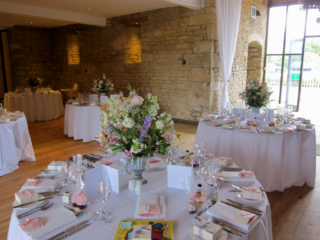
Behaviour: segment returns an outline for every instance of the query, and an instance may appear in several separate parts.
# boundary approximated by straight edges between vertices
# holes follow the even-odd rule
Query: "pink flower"
[[[102,84],[104,82],[101,80],[100,79],[99,84]]]
[[[144,99],[142,97],[138,96],[134,96],[131,100],[131,104],[136,105],[141,105],[143,103]]]
[[[251,92],[249,92],[248,95],[251,95]]]
[[[129,128],[125,128],[124,131],[127,131],[128,129]]]
[[[170,135],[166,133],[167,134],[163,134],[165,135],[163,136],[165,140],[166,141],[170,141],[171,140],[171,136]]]
[[[120,124],[119,126],[120,130],[122,128],[122,124]]]
[[[257,99],[257,97],[255,96],[252,97],[253,99]]]
[[[157,142],[156,145],[159,145],[161,143]]]
[[[134,155],[129,151],[126,150],[125,153],[126,156],[129,157]]]

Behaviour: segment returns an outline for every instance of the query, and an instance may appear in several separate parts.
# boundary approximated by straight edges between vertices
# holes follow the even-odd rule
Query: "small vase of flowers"
[[[107,79],[105,74],[103,74],[99,79],[93,80],[93,86],[92,91],[95,93],[101,93],[99,94],[104,95],[110,91],[114,89],[114,86],[109,79]]]
[[[44,80],[40,78],[35,76],[31,76],[27,78],[27,84],[31,86],[33,94],[36,90],[38,85],[42,83],[43,81]]]
[[[245,89],[246,90],[239,94],[241,99],[245,101],[253,110],[257,110],[258,113],[260,111],[259,110],[262,106],[267,107],[267,105],[270,101],[270,97],[272,93],[272,91],[267,87],[267,83],[266,82],[262,82],[261,84],[256,80],[253,81],[248,83]]]

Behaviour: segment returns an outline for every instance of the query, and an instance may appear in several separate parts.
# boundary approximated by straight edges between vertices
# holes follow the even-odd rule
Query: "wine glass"
[[[191,198],[193,196],[195,188],[195,182],[193,176],[186,176],[188,177],[181,178],[181,181],[184,189],[189,198]]]
[[[199,144],[199,148],[204,156],[206,156],[207,150],[207,141],[201,141]]]
[[[97,191],[102,201],[101,202],[101,213],[102,217],[101,218],[101,222],[108,223],[112,222],[114,219],[112,216],[112,211],[109,209],[107,209],[107,202],[110,196],[111,192],[111,184],[109,179],[107,178],[102,178],[98,180],[97,185]]]
[[[209,171],[208,160],[203,160],[199,169],[199,176],[204,184],[202,185],[206,185],[205,184],[208,179],[210,175]]]

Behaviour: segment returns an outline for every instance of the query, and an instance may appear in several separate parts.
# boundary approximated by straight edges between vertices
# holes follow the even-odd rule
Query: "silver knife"
[[[52,237],[47,240],[52,240],[64,234],[66,234],[76,228],[88,222],[89,222],[89,220],[85,220],[87,221],[84,221],[71,227],[66,229],[60,233],[55,235],[55,236]]]
[[[90,224],[87,224],[83,225],[75,229],[68,232],[63,236],[55,240],[61,240],[69,236],[70,236],[75,233],[87,227],[88,226],[92,225]]]

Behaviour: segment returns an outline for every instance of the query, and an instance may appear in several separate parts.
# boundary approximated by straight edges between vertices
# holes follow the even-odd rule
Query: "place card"
[[[188,166],[174,165],[168,165],[167,168],[167,187],[181,189],[183,189],[183,186],[181,180],[182,179],[185,177],[192,176],[193,174],[193,168]]]
[[[100,103],[103,104],[107,103],[108,101],[108,96],[100,96]]]
[[[95,195],[97,191],[97,181],[102,178],[107,178],[109,179],[111,184],[111,188],[113,192],[118,193],[120,192],[119,183],[119,171],[121,167],[122,166],[118,166],[115,164],[110,165],[112,166],[101,165],[93,169],[88,170],[85,174],[85,175],[86,196]]]

